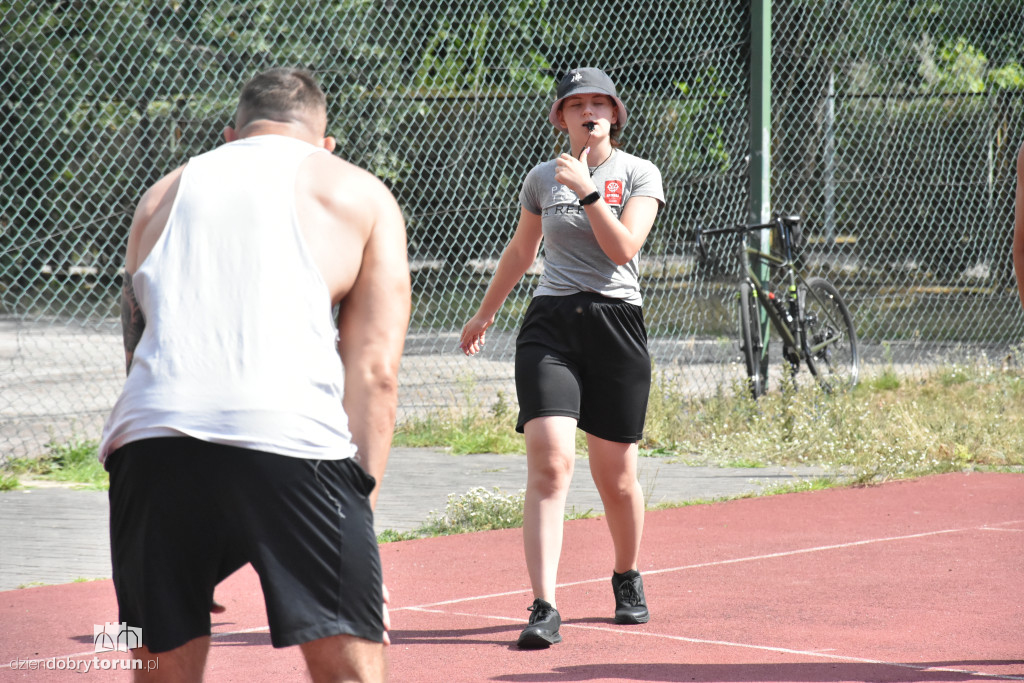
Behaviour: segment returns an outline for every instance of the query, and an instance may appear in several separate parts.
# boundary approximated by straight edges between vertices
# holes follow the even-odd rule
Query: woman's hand
[[[556,159],[555,180],[568,188],[582,198],[594,192],[596,188],[591,178],[587,159],[591,148],[587,147],[583,151],[579,160],[567,153],[563,153]]]
[[[460,342],[460,347],[466,355],[473,355],[481,351],[485,343],[485,334],[486,330],[494,321],[494,316],[485,317],[478,313],[467,322],[462,331]]]

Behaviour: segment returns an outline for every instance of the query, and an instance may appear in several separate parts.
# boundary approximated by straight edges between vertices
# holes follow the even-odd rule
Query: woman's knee
[[[636,494],[638,488],[635,444],[617,444],[613,446],[608,442],[590,439],[589,463],[592,477],[602,497],[611,496],[623,498],[630,498]]]
[[[528,467],[528,487],[536,491],[555,493],[567,489],[571,480],[575,464],[575,420],[563,417],[546,417],[532,420],[527,423],[525,431]]]
[[[574,467],[574,454],[568,457],[564,454],[555,453],[543,458],[537,457],[530,460],[528,467],[527,487],[535,492],[545,495],[552,495],[566,491],[571,483]]]

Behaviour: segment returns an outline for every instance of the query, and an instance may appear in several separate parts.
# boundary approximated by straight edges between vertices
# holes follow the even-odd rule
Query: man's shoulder
[[[144,209],[157,206],[163,202],[167,196],[175,193],[182,174],[188,164],[183,164],[159,179],[145,191],[139,201],[139,209]]]
[[[346,184],[348,189],[358,188],[363,189],[387,189],[382,180],[368,170],[350,161],[324,150],[323,153],[313,154],[305,161],[320,173],[328,174],[333,182],[341,182]]]
[[[314,198],[326,208],[349,223],[362,223],[373,226],[383,216],[399,213],[396,198],[383,181],[369,171],[349,161],[326,152],[314,154],[305,160],[299,178],[300,191]]]

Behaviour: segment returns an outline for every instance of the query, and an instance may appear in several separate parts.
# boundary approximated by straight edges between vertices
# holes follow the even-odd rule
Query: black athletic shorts
[[[111,543],[114,584],[119,606],[119,620],[142,630],[142,642],[154,653],[168,651],[211,632],[210,608],[216,584],[249,562],[260,576],[273,646],[284,647],[344,633],[380,643],[383,637],[382,574],[369,498],[376,481],[354,460],[309,460],[209,443],[186,437],[145,439],[125,445],[108,457]]]
[[[528,420],[545,416],[566,416],[578,419],[578,428],[601,439],[632,444],[642,438],[651,383],[651,362],[647,347],[647,335],[641,307],[592,293],[580,293],[566,296],[539,296],[534,298],[527,309],[516,343],[515,380],[520,411],[516,429],[522,433]]]

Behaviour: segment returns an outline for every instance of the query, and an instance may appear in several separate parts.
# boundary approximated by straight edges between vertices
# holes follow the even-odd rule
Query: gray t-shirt
[[[603,252],[592,231],[584,207],[579,206],[576,194],[555,180],[555,159],[537,165],[528,173],[520,195],[521,204],[529,212],[540,215],[542,219],[544,270],[534,295],[566,296],[579,292],[592,292],[642,306],[638,277],[639,269],[639,253],[627,264],[618,266]],[[631,196],[654,197],[663,207],[664,195],[661,174],[652,163],[616,149],[609,159],[592,171],[595,185],[617,218]]]

